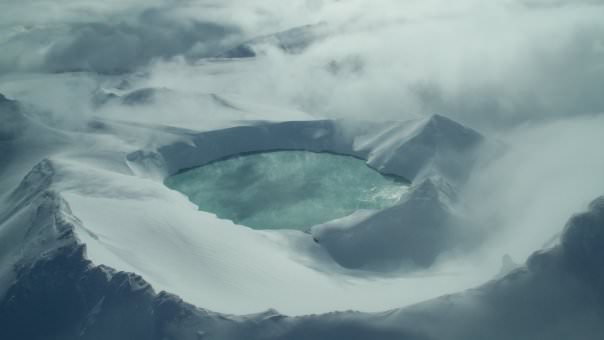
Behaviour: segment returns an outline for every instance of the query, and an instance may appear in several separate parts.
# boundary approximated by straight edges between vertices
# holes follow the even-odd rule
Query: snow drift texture
[[[447,296],[410,307],[376,314],[346,312],[291,318],[272,311],[260,314],[244,316],[222,315],[194,307],[167,293],[156,294],[150,285],[139,276],[92,265],[85,257],[85,247],[74,241],[70,217],[57,215],[50,207],[62,204],[59,199],[50,194],[41,194],[36,197],[20,197],[31,202],[31,207],[20,213],[29,214],[40,227],[38,234],[52,234],[63,241],[45,250],[31,263],[18,267],[16,280],[0,304],[0,336],[9,339],[224,339],[298,339],[319,338],[342,339],[528,339],[594,339],[604,332],[601,321],[604,316],[603,280],[601,270],[604,241],[604,196],[591,203],[587,212],[572,217],[564,230],[561,245],[534,254],[526,265],[501,278],[469,291]]]

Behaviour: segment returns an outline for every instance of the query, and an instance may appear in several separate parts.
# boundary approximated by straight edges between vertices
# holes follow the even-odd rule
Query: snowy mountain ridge
[[[579,272],[574,270],[573,261],[599,261],[590,249],[597,249],[604,241],[602,237],[590,237],[587,244],[582,239],[604,226],[602,197],[592,203],[588,212],[572,217],[565,230],[562,245],[546,251],[536,253],[525,266],[501,278],[469,291],[444,297],[406,308],[375,314],[344,312],[291,318],[272,311],[245,316],[222,315],[197,308],[172,295],[163,292],[156,294],[151,286],[140,276],[118,272],[102,266],[96,268],[85,257],[85,246],[73,242],[72,223],[63,222],[63,244],[46,251],[28,266],[19,266],[16,279],[0,305],[1,336],[11,338],[36,338],[54,334],[64,339],[97,339],[110,337],[114,339],[188,339],[211,338],[246,339],[304,339],[310,336],[337,339],[385,339],[398,338],[410,340],[488,338],[502,340],[511,337],[528,340],[536,338],[565,339],[572,334],[575,339],[591,339],[602,330],[600,308],[602,282],[595,276],[600,268],[596,263]],[[57,199],[44,194],[41,204],[31,202],[38,212],[49,204],[56,206]],[[553,327],[543,328],[539,323],[546,320],[554,321]],[[41,213],[42,220],[52,218],[52,214]],[[581,325],[581,334],[573,327]],[[455,320],[450,319],[451,312],[456,315]],[[503,321],[508,327],[498,327]],[[126,324],[128,331],[122,332]]]
[[[408,181],[413,181],[420,177],[438,175],[454,183],[464,180],[461,173],[468,173],[483,138],[477,133],[439,115],[404,122],[381,122],[373,123],[360,121],[332,120],[278,122],[265,122],[219,130],[196,133],[183,132],[183,141],[159,147],[157,152],[164,159],[166,175],[172,174],[180,170],[198,166],[236,155],[277,150],[303,150],[317,152],[328,152],[352,156],[366,160],[369,166],[385,174],[398,176]],[[128,156],[131,160],[137,158],[136,154]],[[445,163],[449,170],[443,170]],[[453,158],[461,158],[454,162]]]
[[[466,339],[471,338],[566,339],[571,326],[580,324],[585,334],[573,333],[575,339],[588,339],[601,332],[600,259],[602,216],[602,198],[593,202],[589,211],[570,220],[559,246],[535,254],[525,266],[480,287],[487,277],[469,274],[452,282],[447,274],[425,272],[430,278],[376,274],[401,267],[401,259],[410,259],[420,266],[429,267],[442,255],[477,242],[463,236],[466,225],[457,206],[457,189],[463,185],[463,173],[471,170],[471,161],[452,165],[453,171],[440,173],[450,155],[468,154],[466,160],[473,160],[482,137],[440,116],[393,124],[339,121],[250,122],[222,130],[201,131],[139,125],[139,131],[156,131],[155,147],[145,148],[146,143],[137,141],[137,133],[122,139],[129,123],[110,122],[94,127],[103,133],[83,135],[77,131],[61,131],[36,124],[31,127],[39,139],[31,139],[26,133],[0,143],[1,147],[14,151],[10,172],[36,165],[16,184],[10,176],[1,183],[6,190],[0,214],[1,271],[0,334],[2,338],[125,339],[304,339],[310,336],[338,339]],[[409,179],[411,188],[396,206],[380,211],[365,211],[312,228],[310,234],[294,231],[256,231],[199,211],[184,196],[165,187],[161,180],[169,174],[238,154],[284,149],[339,153],[365,159],[372,168]],[[555,320],[556,328],[539,327],[547,320]],[[16,152],[32,145],[37,152],[29,154]],[[369,280],[358,275],[360,271],[373,275]],[[449,295],[474,285],[480,288]],[[451,322],[451,313],[465,321]],[[362,309],[364,312],[324,312]],[[421,149],[413,158],[403,155]],[[42,148],[46,141],[60,142]],[[533,325],[530,315],[540,315]],[[500,328],[502,322],[513,326]]]

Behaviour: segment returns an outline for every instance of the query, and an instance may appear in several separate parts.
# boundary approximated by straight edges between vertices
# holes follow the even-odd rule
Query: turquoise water
[[[361,160],[351,157],[331,154],[300,151],[279,151],[239,156],[182,172],[166,179],[165,184],[169,187],[183,193],[202,210],[213,213],[222,218],[257,229],[306,229],[310,226],[348,215],[359,209],[380,209],[393,205],[406,189],[406,185],[400,181],[382,175],[369,167]]]

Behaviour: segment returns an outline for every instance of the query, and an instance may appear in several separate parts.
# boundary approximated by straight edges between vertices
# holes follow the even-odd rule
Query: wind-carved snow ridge
[[[202,165],[231,156],[243,154],[279,150],[301,150],[317,152],[330,152],[364,159],[368,165],[384,174],[398,176],[410,181],[437,175],[456,184],[460,183],[469,172],[476,157],[476,149],[484,139],[480,134],[442,116],[436,115],[412,121],[376,123],[363,121],[337,120],[296,121],[273,123],[263,123],[198,133],[183,133],[184,141],[160,147],[158,152],[164,160],[167,174],[173,174],[181,170]]]
[[[44,160],[33,168],[20,184],[6,199],[0,212],[0,255],[0,272],[4,282],[0,285],[0,295],[4,294],[4,291],[9,283],[4,281],[7,277],[14,277],[14,271],[16,267],[26,265],[46,253],[66,243],[74,235],[72,230],[66,227],[61,211],[68,208],[56,193],[50,190],[54,173],[54,169],[50,160]]]
[[[150,285],[137,275],[116,271],[103,266],[94,266],[86,257],[86,246],[77,239],[74,229],[82,227],[80,221],[73,216],[67,203],[53,188],[56,172],[53,161],[43,160],[32,169],[8,198],[6,206],[11,208],[0,211],[0,284],[0,339],[45,339],[52,336],[67,339],[83,338],[150,339],[153,335],[152,323],[141,324],[146,310],[152,313],[151,303],[155,295]],[[158,302],[176,298],[163,294]],[[125,325],[132,331],[125,331]]]
[[[369,151],[370,156],[367,162],[383,173],[404,173],[408,179],[415,180],[432,176],[440,176],[454,183],[463,182],[468,175],[476,157],[475,147],[483,141],[483,137],[476,132],[440,115],[434,115],[426,119],[421,119],[415,122],[405,122],[399,123],[384,133],[379,134],[376,138],[365,143],[362,148]]]

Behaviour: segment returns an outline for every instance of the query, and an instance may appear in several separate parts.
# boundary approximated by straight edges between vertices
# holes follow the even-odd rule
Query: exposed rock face
[[[31,266],[19,268],[16,284],[10,288],[0,306],[0,335],[5,339],[142,339],[161,339],[156,326],[163,324],[157,317],[169,317],[166,312],[155,314],[156,309],[162,310],[155,305],[157,297],[150,285],[138,275],[114,271],[104,266],[95,267],[84,257],[85,247],[74,242],[42,257]]]

